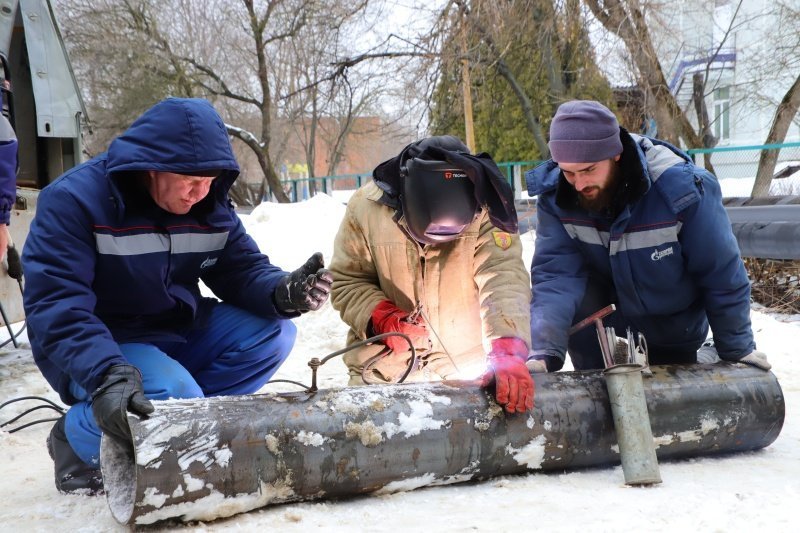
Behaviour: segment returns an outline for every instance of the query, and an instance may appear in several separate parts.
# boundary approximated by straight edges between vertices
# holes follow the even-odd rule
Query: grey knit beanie
[[[587,163],[601,161],[612,158],[622,153],[623,149],[620,137],[620,128],[615,116],[608,108],[596,101],[574,100],[560,105],[551,123],[549,146],[552,158],[555,162],[574,163]]]

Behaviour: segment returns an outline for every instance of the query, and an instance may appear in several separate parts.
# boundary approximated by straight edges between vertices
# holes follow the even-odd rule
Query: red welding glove
[[[390,300],[383,300],[376,306],[371,315],[372,329],[376,335],[391,332],[402,333],[410,337],[415,348],[425,347],[429,346],[429,339],[428,332],[425,326],[408,320],[410,314],[396,307]],[[399,336],[391,336],[384,339],[383,343],[395,353],[409,351],[408,341]]]
[[[482,387],[495,383],[495,395],[497,403],[504,406],[509,413],[526,411],[533,408],[533,404],[535,388],[534,382],[524,360],[528,354],[528,348],[523,340],[513,337],[504,337],[492,341],[492,351],[487,355],[489,368],[479,380]]]

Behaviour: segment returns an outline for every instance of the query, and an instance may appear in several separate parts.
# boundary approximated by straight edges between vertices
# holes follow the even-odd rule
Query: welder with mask
[[[472,155],[464,144],[452,135],[426,138],[406,146],[400,154],[374,168],[372,181],[353,194],[337,235],[330,268],[333,274],[332,303],[350,329],[347,344],[385,333],[403,333],[411,339],[418,357],[405,381],[479,378],[483,386],[495,385],[495,398],[510,412],[522,412],[533,407],[534,383],[524,363],[530,348],[529,309],[530,300],[529,277],[521,257],[521,246],[511,188],[488,154]],[[389,336],[376,343],[354,349],[344,355],[352,385],[397,382],[413,363],[408,341],[401,336]]]

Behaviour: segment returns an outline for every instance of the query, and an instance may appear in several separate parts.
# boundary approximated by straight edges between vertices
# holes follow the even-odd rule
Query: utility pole
[[[462,18],[461,33],[461,45],[462,57],[461,61],[462,65],[462,80],[463,102],[465,125],[465,139],[467,146],[472,153],[476,153],[471,92],[471,82],[469,66],[469,61],[467,55],[466,26],[466,20]]]

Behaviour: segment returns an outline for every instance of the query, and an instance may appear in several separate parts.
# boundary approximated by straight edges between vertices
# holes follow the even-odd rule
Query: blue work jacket
[[[537,196],[537,230],[534,256],[531,268],[532,286],[531,323],[533,352],[564,358],[570,328],[590,276],[615,289],[617,310],[653,344],[680,349],[697,348],[706,338],[710,324],[720,358],[736,361],[755,350],[750,320],[750,285],[729,220],[722,203],[719,183],[713,175],[692,163],[686,154],[666,143],[653,139],[629,134],[621,129],[624,150],[621,162],[625,192],[624,201],[614,213],[594,213],[579,207],[575,190],[566,181],[557,164],[551,160],[526,173],[528,194]]]
[[[276,285],[286,273],[270,263],[244,229],[227,195],[239,171],[223,121],[206,100],[169,98],[152,107],[110,144],[108,151],[72,169],[42,190],[22,257],[26,280],[24,304],[33,356],[42,373],[67,404],[76,402],[68,390],[71,379],[89,392],[96,390],[110,365],[125,363],[118,343],[185,341],[184,333],[203,324],[211,301],[201,296],[199,283],[201,279],[220,299],[264,317],[279,317],[272,296]],[[174,215],[158,207],[140,181],[142,171],[200,172],[211,169],[223,170],[212,184],[209,194],[185,215]]]
[[[16,177],[18,157],[18,142],[14,131],[6,117],[0,114],[0,224],[9,224],[11,211],[13,209],[16,199]]]

